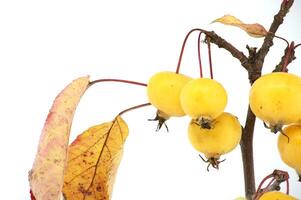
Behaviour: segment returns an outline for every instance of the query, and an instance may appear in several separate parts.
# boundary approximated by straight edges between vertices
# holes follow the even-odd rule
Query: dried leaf
[[[67,200],[96,200],[94,199],[103,200],[110,200],[111,198],[112,188],[117,170],[122,156],[124,143],[128,135],[128,129],[127,125],[119,115],[112,122],[104,123],[90,128],[77,137],[75,141],[70,146],[68,152],[68,164],[65,172],[63,193]]]
[[[265,28],[261,25],[257,23],[251,24],[246,24],[244,23],[240,20],[233,16],[229,15],[224,15],[224,16],[213,21],[212,23],[219,22],[226,25],[229,25],[238,27],[247,32],[250,36],[255,37],[262,37],[266,36],[267,32]]]
[[[235,26],[239,24],[243,24],[243,22],[235,17],[231,15],[225,15],[222,17],[217,19],[210,23],[212,23],[219,22],[224,24],[227,25],[231,25]]]
[[[75,110],[81,97],[87,89],[89,81],[89,77],[82,77],[75,80],[67,86],[65,88],[56,98],[47,117],[44,127],[41,134],[37,153],[32,169],[29,173],[29,179],[32,197],[32,199],[41,200],[60,200],[63,183],[64,169],[66,165],[67,155],[67,151],[69,140],[70,130]]]

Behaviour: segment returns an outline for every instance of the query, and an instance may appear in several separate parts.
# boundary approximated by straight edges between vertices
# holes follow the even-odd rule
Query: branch
[[[246,198],[248,199],[252,199],[252,197],[255,192],[255,175],[254,171],[253,150],[253,136],[256,117],[253,113],[249,106],[248,111],[247,117],[243,131],[242,138],[240,143],[241,149],[244,173],[245,183],[245,190]]]
[[[292,61],[296,59],[295,54],[295,50],[293,47],[292,49],[290,45],[285,49],[285,50],[280,62],[279,63],[275,68],[273,71],[274,72],[279,72],[283,71],[284,65],[287,64],[287,65],[291,63]],[[286,67],[286,72],[288,71]]]
[[[232,54],[232,56],[238,59],[243,67],[248,71],[250,67],[250,66],[248,63],[248,58],[240,51],[231,44],[221,37],[214,32],[212,31],[204,31],[206,35],[206,36],[210,38],[210,42],[214,43],[215,44],[220,48],[222,48],[226,50],[230,53]]]
[[[210,38],[210,42],[216,44],[219,48],[223,48],[232,54],[233,57],[237,58],[240,62],[243,68],[248,71],[249,79],[251,85],[261,76],[262,68],[265,58],[273,44],[273,39],[275,36],[275,34],[279,27],[283,22],[284,18],[293,4],[294,0],[283,0],[280,9],[277,14],[276,14],[268,32],[260,49],[257,52],[257,48],[252,48],[247,46],[249,53],[249,57],[245,56],[242,52],[237,49],[231,44],[213,32],[201,30],[206,34],[206,37]],[[248,200],[252,199],[255,192],[255,176],[254,172],[253,149],[253,141],[254,129],[256,117],[249,107],[248,112],[242,137],[240,144],[241,146],[242,157],[244,170],[245,188],[245,195]],[[287,63],[294,61],[294,53],[290,56],[284,56],[279,64],[283,66]],[[289,50],[286,50],[285,55],[289,53]],[[279,65],[277,69],[279,71]]]
[[[271,25],[267,35],[265,38],[263,43],[257,55],[257,60],[256,67],[261,68],[262,68],[264,61],[265,58],[270,48],[273,44],[273,39],[275,34],[279,27],[283,22],[284,18],[293,4],[294,0],[283,0],[279,11],[274,17],[274,19]]]

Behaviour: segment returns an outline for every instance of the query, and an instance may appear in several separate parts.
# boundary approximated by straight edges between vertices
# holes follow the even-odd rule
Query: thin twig
[[[145,86],[146,88],[147,84],[139,82],[127,80],[119,79],[100,79],[92,81],[89,84],[89,86],[91,86],[97,83],[104,82],[118,82],[130,84],[144,86]]]
[[[289,180],[289,175],[286,171],[278,170],[274,170],[273,173],[270,174],[265,177],[260,183],[256,192],[254,196],[254,200],[259,200],[262,195],[267,192],[272,191],[278,190],[280,189],[280,185],[282,182],[286,182],[286,194],[289,194],[289,185],[288,178]],[[263,188],[263,184],[269,179],[271,179],[267,185]]]
[[[198,38],[198,59],[199,63],[200,77],[201,79],[203,76],[202,64],[201,57],[201,44],[202,40],[201,42],[201,36],[203,32],[200,32]]]
[[[140,108],[151,105],[150,103],[145,103],[143,104],[142,104],[128,108],[122,111],[118,114],[120,116],[126,113],[127,112]]]
[[[244,53],[240,51],[231,44],[221,37],[214,32],[212,31],[207,31],[205,32],[206,36],[210,38],[210,42],[215,44],[220,48],[222,48],[226,50],[230,53],[232,54],[232,56],[238,59],[243,67],[247,70],[251,67],[248,63],[248,59],[244,54]]]
[[[192,33],[196,31],[203,32],[204,32],[204,30],[199,28],[195,28],[195,29],[190,30],[185,37],[185,38],[182,45],[179,58],[178,61],[177,67],[176,69],[176,73],[179,73],[180,69],[180,67],[183,55],[187,41],[189,37]]]
[[[287,41],[285,38],[275,35],[274,36],[274,37],[279,39],[285,42],[288,47],[289,45],[288,39]]]
[[[210,38],[208,37],[206,41],[207,41],[208,53],[209,63],[210,71],[210,75],[211,79],[214,79],[213,74],[212,58],[211,55],[211,47]]]

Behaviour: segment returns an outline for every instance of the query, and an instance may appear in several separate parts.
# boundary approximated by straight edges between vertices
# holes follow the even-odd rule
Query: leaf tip
[[[30,199],[32,200],[36,200],[33,194],[32,190],[30,190]]]

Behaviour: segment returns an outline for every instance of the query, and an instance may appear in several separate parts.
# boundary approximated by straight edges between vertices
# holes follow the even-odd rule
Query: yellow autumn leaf
[[[70,146],[68,150],[68,161],[64,179],[63,194],[67,200],[111,200],[112,189],[118,167],[122,157],[124,143],[128,135],[128,129],[127,125],[119,115],[113,121],[94,126],[85,131],[75,139],[75,140]]]
[[[67,151],[69,140],[70,130],[75,110],[81,97],[87,89],[89,82],[89,77],[82,77],[75,80],[63,89],[55,99],[48,115],[40,137],[37,154],[31,170],[29,173],[29,178],[31,193],[35,198],[37,200],[60,200],[63,183],[64,170],[67,158]]]
[[[253,37],[262,37],[266,36],[267,32],[265,28],[261,25],[257,23],[251,24],[247,24],[242,22],[242,21],[235,17],[231,15],[224,15],[224,16],[213,21],[212,23],[219,22],[226,25],[229,25],[238,27],[245,31],[248,34]]]

